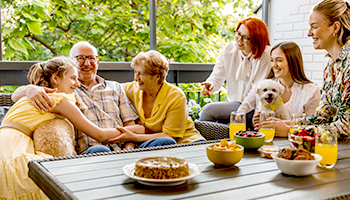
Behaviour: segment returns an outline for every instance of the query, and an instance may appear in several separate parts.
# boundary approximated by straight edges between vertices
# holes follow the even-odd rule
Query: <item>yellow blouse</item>
[[[143,125],[154,132],[164,132],[174,138],[179,143],[189,143],[200,140],[205,140],[201,135],[194,127],[194,123],[188,115],[187,101],[185,96],[183,92],[177,87],[166,82],[164,82],[158,94],[152,110],[150,118],[145,118],[143,107],[143,91],[138,89],[138,85],[136,81],[123,84],[124,89],[128,97],[132,103],[136,110]]]
[[[57,114],[50,112],[41,112],[36,109],[29,100],[28,97],[24,96],[15,103],[10,109],[5,116],[3,120],[3,122],[8,121],[20,123],[28,128],[32,131],[34,131],[40,123],[47,120],[54,119],[57,115]],[[71,101],[75,104],[76,100],[75,99],[74,94],[59,93],[48,93],[49,96],[55,104],[54,107],[64,98],[66,98]]]

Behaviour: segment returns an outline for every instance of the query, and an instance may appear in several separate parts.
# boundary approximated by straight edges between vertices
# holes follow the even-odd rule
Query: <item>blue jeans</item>
[[[177,144],[175,140],[173,138],[169,137],[162,137],[158,138],[152,139],[142,143],[138,146],[135,148],[141,148],[152,147],[168,145]]]
[[[96,153],[107,152],[111,152],[111,151],[107,146],[101,145],[95,145],[93,146],[88,148],[83,154],[89,154]]]
[[[135,148],[141,148],[152,147],[168,145],[176,144],[176,142],[173,138],[169,137],[159,137],[161,138],[156,138],[142,143],[138,146]],[[111,152],[111,150],[107,147],[103,145],[95,145],[93,146],[88,148],[83,154],[101,153],[104,152]]]

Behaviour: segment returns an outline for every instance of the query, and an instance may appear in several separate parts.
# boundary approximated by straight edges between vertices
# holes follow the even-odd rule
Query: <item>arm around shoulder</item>
[[[12,93],[11,98],[13,102],[17,102],[18,100],[24,96],[26,96],[26,91],[30,85],[25,85],[27,86],[21,86],[19,87]]]
[[[27,96],[36,109],[40,110],[44,110],[45,112],[50,111],[52,106],[54,106],[54,104],[47,94],[47,93],[51,93],[56,91],[58,89],[53,89],[34,85],[30,84],[31,85],[22,86],[16,89],[14,93],[13,93],[11,97],[14,102],[18,101],[21,97]]]

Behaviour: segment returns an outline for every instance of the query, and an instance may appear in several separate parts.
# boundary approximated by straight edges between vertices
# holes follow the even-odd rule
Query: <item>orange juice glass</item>
[[[337,161],[338,149],[337,141],[337,137],[336,134],[334,134],[328,131],[326,126],[321,126],[317,128],[317,134],[315,138],[316,139],[315,148],[315,153],[321,155],[322,159],[318,165],[318,166],[323,168],[330,169],[334,167]]]
[[[333,168],[337,161],[337,157],[338,149],[337,145],[327,144],[321,144],[320,143],[315,145],[315,153],[320,155],[322,156],[322,160],[320,162],[321,167],[328,168]]]
[[[239,130],[245,131],[246,129],[246,124],[245,113],[241,112],[233,111],[232,113],[231,111],[230,122],[229,135],[232,142],[234,139],[234,133],[241,131]]]
[[[235,140],[234,139],[234,133],[239,132],[240,130],[244,131],[242,130],[246,130],[246,124],[242,123],[230,123],[229,134],[231,141]]]
[[[262,111],[261,113],[260,111],[259,126],[259,132],[264,133],[265,135],[265,142],[268,143],[273,141],[275,133],[275,113],[272,111]]]
[[[275,133],[275,129],[266,128],[263,128],[259,129],[259,133],[260,132],[265,134],[265,139],[269,141],[272,141],[274,138]]]

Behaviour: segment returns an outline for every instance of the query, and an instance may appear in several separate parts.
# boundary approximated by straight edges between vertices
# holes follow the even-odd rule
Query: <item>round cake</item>
[[[185,177],[189,175],[189,166],[186,160],[180,158],[172,157],[148,157],[146,158],[142,158],[135,163],[135,173],[134,171],[135,176],[144,177],[142,178],[163,179],[173,179],[178,178]]]

